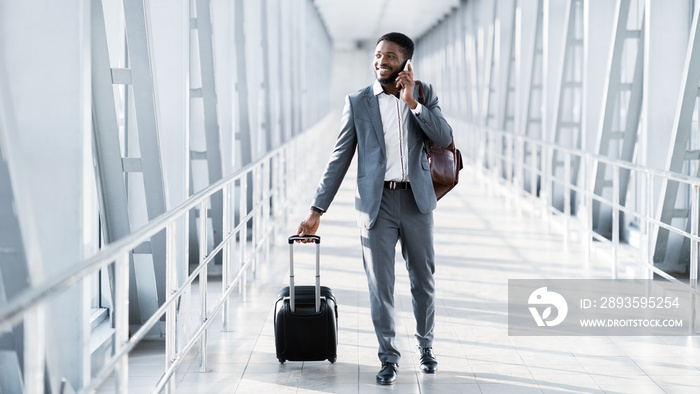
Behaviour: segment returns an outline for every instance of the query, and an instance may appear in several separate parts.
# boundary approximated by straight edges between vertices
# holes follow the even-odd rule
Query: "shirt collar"
[[[377,96],[383,93],[384,93],[384,91],[381,85],[378,80],[375,79],[374,83],[373,84],[373,92],[374,96]]]

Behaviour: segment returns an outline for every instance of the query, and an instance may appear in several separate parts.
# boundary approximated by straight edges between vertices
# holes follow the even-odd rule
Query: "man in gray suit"
[[[435,308],[433,226],[432,212],[438,204],[433,189],[425,143],[427,138],[444,147],[452,142],[452,130],[441,114],[437,96],[430,85],[424,84],[424,100],[419,104],[419,90],[413,78],[413,70],[409,61],[413,55],[414,45],[410,38],[400,33],[389,33],[378,39],[373,64],[376,77],[374,84],[346,97],[339,135],[334,150],[317,189],[309,216],[300,224],[297,234],[302,235],[315,234],[320,224],[320,217],[329,207],[348,169],[356,149],[358,154],[358,167],[355,205],[360,228],[364,268],[368,279],[372,319],[379,344],[378,356],[383,366],[377,376],[378,384],[394,384],[397,375],[400,353],[395,344],[394,295],[395,273],[395,246],[399,239],[410,279],[417,338],[423,372],[434,373],[437,369],[437,362],[432,350]]]

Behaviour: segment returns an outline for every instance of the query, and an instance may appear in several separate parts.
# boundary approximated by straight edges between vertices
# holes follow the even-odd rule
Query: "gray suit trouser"
[[[371,229],[361,229],[361,236],[364,268],[368,279],[372,319],[379,344],[378,356],[381,362],[391,362],[398,363],[401,355],[395,345],[396,330],[394,300],[395,270],[395,249],[397,241],[401,241],[402,251],[410,281],[414,315],[416,322],[416,338],[420,347],[431,347],[434,335],[435,307],[433,228],[433,213],[421,213],[416,204],[411,190],[390,190],[385,188],[376,222]]]

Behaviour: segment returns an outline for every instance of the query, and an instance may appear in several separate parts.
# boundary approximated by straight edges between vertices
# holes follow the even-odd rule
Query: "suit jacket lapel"
[[[381,116],[379,108],[378,99],[373,93],[371,84],[365,91],[365,100],[367,107],[368,113],[381,148],[381,149],[386,157],[386,151],[384,137],[383,128],[381,120]]]

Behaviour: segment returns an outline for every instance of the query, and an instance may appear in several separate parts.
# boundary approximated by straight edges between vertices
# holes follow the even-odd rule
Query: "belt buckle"
[[[390,181],[389,188],[392,190],[396,190],[397,188],[397,182],[395,181]]]

